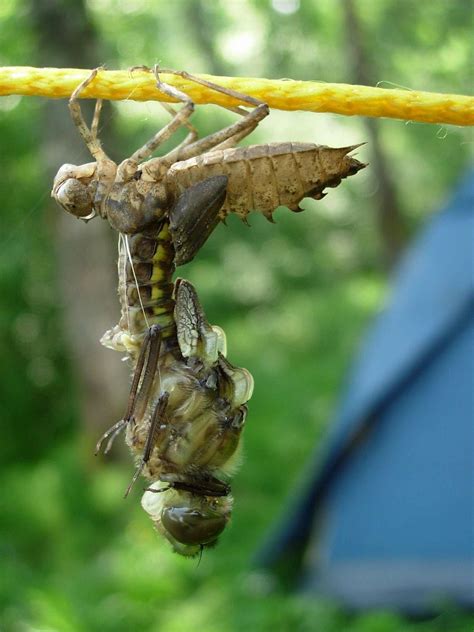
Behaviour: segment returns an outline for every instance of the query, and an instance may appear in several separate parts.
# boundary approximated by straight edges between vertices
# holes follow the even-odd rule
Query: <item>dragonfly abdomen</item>
[[[119,259],[119,292],[122,310],[122,316],[120,322],[120,328],[132,335],[142,335],[152,324],[159,324],[163,329],[162,335],[164,339],[175,336],[173,286],[172,278],[175,270],[174,260],[175,254],[168,222],[164,221],[158,230],[133,235],[125,237],[125,252],[121,252]]]

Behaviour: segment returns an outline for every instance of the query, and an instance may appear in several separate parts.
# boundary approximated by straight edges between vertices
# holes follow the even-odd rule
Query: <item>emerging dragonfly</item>
[[[231,517],[232,501],[229,479],[238,464],[240,439],[254,382],[248,370],[235,367],[226,358],[225,332],[208,324],[193,285],[181,278],[172,283],[175,267],[191,261],[217,225],[229,213],[237,213],[243,220],[251,210],[261,211],[270,221],[276,206],[285,205],[296,212],[303,197],[322,198],[324,187],[333,187],[365,166],[348,154],[358,146],[337,149],[303,143],[281,143],[234,148],[270,111],[265,103],[183,72],[164,70],[223,93],[253,107],[250,112],[240,107],[228,108],[243,116],[239,121],[200,140],[189,121],[195,105],[186,94],[162,81],[155,67],[158,90],[184,104],[178,112],[165,105],[174,117],[155,137],[118,165],[107,157],[96,134],[102,101],[98,100],[90,129],[86,124],[77,99],[97,73],[97,69],[75,89],[69,103],[72,118],[95,161],[81,166],[63,164],[54,181],[52,195],[67,212],[86,221],[99,214],[119,233],[119,294],[122,314],[119,323],[105,334],[100,342],[108,347],[128,354],[134,370],[126,414],[98,441],[98,452],[105,442],[108,453],[116,436],[125,429],[127,442],[138,463],[129,489],[142,473],[151,483],[141,501],[157,528],[180,554],[191,556],[214,544]],[[150,158],[157,147],[183,125],[191,131],[182,143],[163,157]]]

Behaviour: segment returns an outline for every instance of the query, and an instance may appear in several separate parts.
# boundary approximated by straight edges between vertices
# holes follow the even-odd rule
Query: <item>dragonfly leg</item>
[[[183,107],[176,113],[173,109],[164,108],[173,113],[173,119],[153,136],[150,140],[137,150],[127,159],[122,162],[119,166],[117,174],[119,178],[125,181],[133,176],[139,164],[150,157],[155,150],[164,142],[170,138],[181,126],[190,127],[188,121],[194,110],[194,103],[189,96],[175,88],[161,81],[159,74],[159,68],[155,65],[154,72],[156,77],[158,89],[174,99],[183,103]]]
[[[164,74],[173,74],[182,78],[207,87],[212,90],[234,98],[250,105],[257,106],[265,103],[261,100],[220,85],[189,73],[187,71],[181,70],[168,69],[160,68],[160,72]]]
[[[92,123],[90,129],[87,125],[83,116],[81,108],[79,104],[79,98],[84,89],[94,80],[98,72],[99,68],[95,68],[91,73],[84,81],[82,81],[72,94],[69,101],[69,107],[72,119],[76,126],[91,154],[97,161],[109,160],[103,149],[97,136],[98,124],[102,103],[101,99],[97,100]]]
[[[183,123],[183,126],[189,130],[189,134],[181,144],[183,146],[190,143],[195,141],[198,137],[198,131],[194,125],[188,120]],[[165,102],[160,102],[161,107],[167,111],[173,118],[178,114],[176,110],[169,104]]]
[[[125,418],[120,420],[105,432],[99,440],[96,445],[95,455],[98,455],[105,441],[108,440],[107,445],[104,451],[104,455],[108,453],[112,447],[113,443],[115,439],[126,426],[128,422]]]
[[[217,147],[222,148],[228,147],[234,144],[252,132],[261,120],[267,116],[269,112],[268,105],[260,100],[245,94],[238,92],[201,78],[190,74],[185,71],[181,71],[166,69],[160,69],[162,73],[174,74],[188,80],[199,84],[248,104],[255,107],[250,112],[238,106],[225,108],[242,115],[242,119],[231,125],[193,143],[182,150],[179,156],[179,160],[185,160],[189,158],[206,152]],[[169,154],[164,156],[162,160],[167,160],[171,155],[174,159],[173,151]],[[233,138],[231,142],[222,146],[223,143]]]
[[[218,479],[212,476],[202,477],[190,475],[185,475],[174,473],[165,473],[160,476],[160,481],[169,483],[169,488],[179,489],[193,493],[197,495],[218,497],[227,496],[231,490],[229,485]],[[147,491],[157,492],[162,491],[158,489],[150,488]]]
[[[183,141],[172,150],[166,154],[166,158],[167,162],[175,162],[181,160],[181,156],[183,148],[188,146],[195,142],[198,138],[198,132],[194,125],[187,121],[182,124],[190,131]],[[160,102],[160,105],[168,112],[173,116],[177,116],[177,112],[169,104],[164,102]]]
[[[96,454],[98,454],[104,442],[108,440],[104,453],[107,454],[110,450],[115,439],[118,435],[136,416],[140,416],[143,412],[147,405],[156,372],[161,344],[161,334],[159,325],[154,325],[148,329],[143,341],[137,361],[132,381],[126,412],[123,418],[106,431],[97,443],[96,450]]]
[[[253,110],[246,112],[244,118],[232,124],[227,127],[197,141],[182,149],[179,158],[181,160],[186,160],[192,157],[203,154],[222,145],[231,138],[236,142],[240,141],[254,130],[260,121],[268,115],[269,109],[265,103],[262,103]],[[162,159],[164,160],[168,159],[166,155]]]
[[[164,417],[169,397],[169,392],[163,392],[160,396],[154,408],[148,431],[147,437],[143,454],[140,462],[125,493],[124,497],[127,497],[134,484],[149,460],[157,441],[159,425],[164,424]]]
[[[135,417],[140,418],[143,414],[148,403],[156,372],[161,345],[161,329],[159,325],[152,325],[147,331],[141,347],[134,373],[131,386],[126,413],[124,418],[128,421],[132,421]]]

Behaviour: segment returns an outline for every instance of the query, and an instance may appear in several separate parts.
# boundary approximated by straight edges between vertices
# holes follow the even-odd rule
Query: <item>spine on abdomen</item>
[[[217,175],[226,175],[228,179],[226,200],[220,211],[221,219],[230,213],[235,213],[243,219],[253,210],[261,212],[270,220],[276,207],[283,205],[297,212],[301,200],[306,197],[321,198],[325,187],[334,187],[345,177],[352,175],[365,166],[347,154],[357,147],[333,148],[306,143],[294,143],[288,142],[212,151],[184,161],[175,163],[167,173],[168,187],[176,197],[189,186],[206,178]]]
[[[119,260],[119,293],[122,311],[121,319],[119,324],[120,328],[133,336],[143,334],[150,325],[157,324],[162,327],[162,336],[164,340],[175,337],[173,286],[172,276],[175,270],[174,261],[175,254],[168,223],[164,222],[158,231],[133,235],[124,238],[128,241],[129,257],[125,244],[121,249]]]

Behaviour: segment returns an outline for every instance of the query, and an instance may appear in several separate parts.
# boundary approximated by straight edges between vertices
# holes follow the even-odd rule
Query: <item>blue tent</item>
[[[307,489],[285,514],[288,518],[268,540],[258,558],[259,565],[279,570],[284,576],[295,575],[300,589],[332,598],[351,608],[387,607],[414,613],[435,610],[448,601],[462,607],[474,607],[474,375],[474,172],[463,184],[448,207],[434,218],[405,258],[396,279],[391,301],[372,327],[355,364],[323,454],[319,451],[306,477]]]

